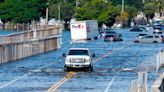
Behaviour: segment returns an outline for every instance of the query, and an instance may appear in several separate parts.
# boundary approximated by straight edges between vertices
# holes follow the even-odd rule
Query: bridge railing
[[[9,62],[20,59],[30,56],[49,51],[57,49],[61,47],[61,40],[62,28],[60,27],[51,27],[49,28],[39,29],[23,32],[18,32],[20,33],[13,34],[6,36],[1,36],[0,39],[0,64],[3,63]]]
[[[157,55],[157,60],[156,71],[157,73],[160,69],[160,68],[164,67],[164,51],[162,49]]]
[[[164,92],[164,73],[160,75],[155,81],[152,86],[151,92]]]
[[[147,92],[147,72],[139,72],[138,75],[138,79],[132,81],[131,88],[130,87],[130,92]]]
[[[59,27],[51,26],[49,27],[44,28],[40,29],[42,28],[34,29],[29,31],[25,31],[12,34],[5,36],[0,36],[0,44],[12,43],[17,42],[21,42],[30,40],[34,39],[38,38],[36,39],[45,38],[50,36],[54,36],[59,35],[62,33],[62,29],[59,25]]]

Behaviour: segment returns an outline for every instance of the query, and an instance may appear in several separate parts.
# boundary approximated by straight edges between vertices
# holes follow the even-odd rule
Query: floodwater
[[[12,30],[8,31],[10,30],[0,30],[0,36],[4,36],[12,34],[19,32],[20,31]]]
[[[117,32],[122,34],[124,41],[120,42],[104,42],[102,38],[94,41],[90,41],[78,43],[71,42],[70,37],[70,32],[66,31],[63,33],[62,46],[60,49],[42,54],[37,55],[13,62],[5,64],[0,65],[0,92],[47,92],[48,89],[66,76],[68,72],[64,72],[63,67],[64,69],[64,58],[61,54],[67,52],[69,48],[76,47],[85,47],[90,49],[96,56],[93,60],[94,63],[93,68],[93,72],[89,72],[81,71],[77,72],[77,74],[68,80],[59,87],[57,89],[55,92],[130,92],[131,82],[138,78],[138,72],[143,71],[148,71],[148,88],[150,89],[152,84],[155,79],[160,73],[155,73],[156,60],[156,56],[159,51],[164,47],[164,43],[155,44],[151,43],[132,43],[136,37],[138,33],[131,32],[127,31],[130,29],[116,29]]]

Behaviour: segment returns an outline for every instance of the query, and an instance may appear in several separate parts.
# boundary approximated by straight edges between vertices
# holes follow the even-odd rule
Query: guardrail
[[[20,32],[18,33],[5,36],[1,36],[0,39],[0,63],[4,63],[9,62],[23,58],[34,55],[45,52],[53,50],[60,48],[61,40],[62,28],[60,27],[50,27],[48,28],[32,30],[24,32]]]
[[[138,75],[138,79],[132,81],[130,92],[147,92],[147,72],[139,72]]]
[[[56,35],[61,34],[62,30],[61,27],[50,27],[48,28],[36,29],[28,31],[20,32],[12,34],[5,36],[0,36],[0,44],[4,44],[9,43],[19,42],[31,40],[37,38],[37,39],[44,38],[51,36],[52,36]]]
[[[162,49],[157,55],[157,59],[156,72],[158,72],[162,66],[163,68],[164,66],[164,51]]]

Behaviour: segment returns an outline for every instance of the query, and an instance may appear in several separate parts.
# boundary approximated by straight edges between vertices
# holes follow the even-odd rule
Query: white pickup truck
[[[69,49],[69,50],[67,54],[63,53],[63,57],[64,55],[66,57],[65,62],[64,69],[65,71],[69,71],[70,68],[84,68],[88,70],[88,71],[92,71],[93,70],[92,61],[92,57],[95,57],[95,55],[90,53],[90,52],[88,48],[73,48]]]

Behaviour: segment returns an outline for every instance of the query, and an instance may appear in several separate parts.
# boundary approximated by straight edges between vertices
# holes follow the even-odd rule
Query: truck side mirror
[[[66,57],[66,55],[67,54],[63,53],[63,57]]]
[[[95,54],[92,54],[92,57],[95,57]]]

